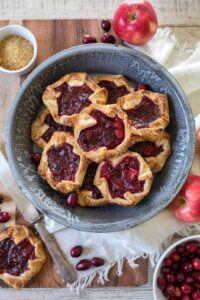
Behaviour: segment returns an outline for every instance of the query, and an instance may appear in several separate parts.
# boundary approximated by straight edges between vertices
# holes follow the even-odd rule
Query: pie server
[[[8,163],[0,150],[0,179],[8,192],[14,201],[17,207],[23,216],[25,220],[34,225],[40,236],[47,248],[54,262],[59,273],[63,279],[65,283],[72,283],[76,280],[76,276],[72,266],[70,264],[65,258],[45,227],[42,221],[43,218],[32,204],[28,202],[19,189],[16,184]]]

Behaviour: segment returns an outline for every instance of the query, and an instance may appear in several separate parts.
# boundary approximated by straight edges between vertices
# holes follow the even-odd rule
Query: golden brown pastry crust
[[[119,74],[120,75],[101,75],[93,77],[94,81],[98,84],[102,81],[109,81],[113,82],[116,86],[120,87],[121,86],[125,86],[130,93],[134,91],[134,89],[129,83],[125,77],[123,75]]]
[[[24,225],[14,225],[15,224],[12,225],[6,229],[0,232],[0,241],[1,241],[8,238],[12,238],[16,244],[17,244],[24,240],[24,239],[28,239],[31,244],[35,247],[35,257],[33,260],[29,260],[29,269],[23,273],[19,276],[14,276],[8,273],[6,273],[0,274],[0,279],[1,279],[10,286],[16,289],[21,289],[25,285],[39,272],[43,265],[46,259],[46,257],[41,240],[33,234],[33,233],[29,228]]]
[[[134,143],[144,141],[151,141],[155,143],[157,147],[163,146],[163,151],[155,157],[144,157],[145,161],[146,161],[150,168],[153,173],[156,173],[162,170],[165,164],[167,159],[171,153],[170,141],[170,137],[168,133],[164,131],[162,133],[156,137],[145,139],[135,136],[133,137]]]
[[[41,148],[43,149],[46,145],[46,141],[41,138],[46,131],[48,130],[49,126],[44,122],[47,115],[51,113],[49,111],[46,107],[39,115],[36,119],[32,124],[31,129],[31,138],[35,144],[36,144]]]
[[[46,88],[43,94],[42,99],[44,103],[51,113],[51,114],[56,122],[62,124],[70,126],[73,126],[74,120],[74,119],[77,115],[78,114],[66,115],[62,115],[60,116],[58,112],[58,107],[57,100],[59,97],[61,93],[60,92],[56,92],[55,89],[64,83],[68,83],[71,86],[82,86],[83,84],[87,84],[90,89],[93,90],[94,93],[90,95],[89,100],[93,103],[106,104],[108,94],[106,89],[104,88],[100,88],[94,81],[90,76],[83,72],[77,72],[79,73],[74,73],[68,74],[64,76],[54,83]]]
[[[75,121],[74,136],[78,150],[82,153],[82,155],[95,162],[99,162],[109,157],[115,156],[119,155],[127,150],[131,142],[131,126],[128,121],[126,114],[122,111],[118,105],[114,104],[108,105],[104,105],[92,104],[81,112]],[[97,149],[89,151],[84,151],[77,142],[81,131],[87,128],[94,126],[96,124],[96,120],[89,114],[95,109],[100,111],[107,116],[113,118],[117,116],[123,120],[124,125],[125,129],[125,133],[123,142],[113,149],[107,149],[107,147],[101,147]]]
[[[109,190],[108,182],[107,182],[106,178],[102,177],[100,177],[100,171],[102,167],[106,161],[103,161],[98,167],[95,178],[94,182],[95,184],[99,189],[105,198],[112,204],[119,204],[119,205],[132,207],[139,203],[149,192],[152,184],[153,176],[151,171],[149,167],[142,157],[137,153],[131,152],[127,151],[129,152],[127,152],[120,156],[109,159],[109,161],[111,161],[114,166],[118,165],[126,156],[131,157],[129,156],[135,157],[139,160],[140,164],[140,169],[138,179],[140,181],[145,180],[144,191],[139,193],[135,193],[135,194],[128,192],[125,193],[124,196],[125,199],[117,197],[118,198],[113,198]]]
[[[136,106],[141,102],[143,96],[147,97],[152,101],[159,106],[161,114],[161,117],[150,123],[148,127],[142,128],[136,128],[130,120],[131,125],[132,129],[132,134],[140,136],[149,138],[149,137],[153,138],[159,135],[164,128],[168,125],[169,121],[169,114],[168,99],[166,95],[164,94],[156,93],[149,91],[143,90],[139,90],[132,93],[119,98],[117,102],[124,111],[132,109]]]
[[[31,138],[35,144],[37,144],[40,148],[44,149],[47,143],[42,137],[47,131],[50,128],[49,125],[45,123],[46,116],[50,114],[50,112],[46,107],[45,109],[41,111],[41,112],[34,122],[32,123],[31,132]],[[70,131],[69,133],[73,135]]]
[[[94,199],[92,195],[92,191],[86,190],[84,190],[80,189],[78,193],[78,203],[79,205],[84,207],[86,206],[90,207],[94,207],[108,205],[109,203],[109,201],[103,198],[98,199]]]
[[[82,185],[83,180],[86,172],[89,161],[76,149],[76,145],[73,137],[71,134],[62,132],[55,132],[48,143],[47,144],[43,151],[40,163],[38,169],[38,173],[43,179],[47,181],[50,186],[54,189],[59,191],[63,193],[67,193],[75,190]],[[53,178],[51,171],[48,166],[48,162],[47,153],[50,147],[53,146],[59,146],[63,144],[67,143],[73,146],[73,152],[80,156],[80,160],[79,167],[76,173],[74,181],[62,180],[58,182]]]

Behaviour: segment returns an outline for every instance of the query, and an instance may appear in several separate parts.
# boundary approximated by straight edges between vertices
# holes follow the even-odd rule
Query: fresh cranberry
[[[178,272],[176,275],[176,279],[179,283],[183,283],[185,280],[185,276],[182,272]]]
[[[177,271],[179,268],[178,263],[173,263],[171,268],[173,271]]]
[[[189,284],[185,283],[184,282],[181,286],[181,289],[182,293],[187,294],[189,294],[192,290],[191,286]]]
[[[194,272],[192,272],[192,276],[195,281],[199,283],[200,283],[200,273],[196,271]]]
[[[175,296],[176,290],[175,286],[172,284],[168,284],[166,287],[166,291],[169,296]]]
[[[114,36],[110,34],[106,33],[104,33],[101,39],[102,42],[105,43],[115,44],[116,42],[116,40]]]
[[[168,267],[163,267],[162,266],[161,271],[163,274],[167,274],[170,273],[170,268]]]
[[[176,300],[178,298],[174,297],[169,297],[171,298],[167,298],[167,300]]]
[[[97,43],[97,41],[95,37],[87,34],[83,35],[82,39],[82,43],[85,44],[93,43]]]
[[[83,271],[88,270],[91,266],[91,260],[87,259],[83,259],[81,260],[77,263],[76,268],[78,271]]]
[[[197,241],[191,241],[189,242],[185,245],[185,247],[186,251],[190,253],[194,253],[198,248],[199,244]]]
[[[109,31],[111,28],[111,24],[109,20],[105,19],[103,21],[102,19],[101,25],[102,29],[106,32],[110,32]]]
[[[70,255],[75,258],[76,257],[78,257],[82,254],[83,248],[81,245],[78,245],[74,247],[70,250]]]
[[[99,267],[105,264],[105,262],[102,258],[98,257],[93,257],[91,261],[92,265],[95,267]]]
[[[169,267],[173,266],[172,265],[172,259],[171,259],[167,257],[168,258],[165,258],[163,262],[164,266]]]
[[[176,298],[180,298],[182,294],[180,288],[178,287],[176,287],[175,296]]]
[[[143,83],[138,83],[140,84],[137,84],[134,90],[134,91],[143,90],[149,90],[149,86],[147,84]]]
[[[165,289],[163,292],[162,290],[163,295],[167,298],[169,297],[169,295]]]
[[[3,195],[0,194],[0,203],[1,205],[4,201],[4,199]]]
[[[65,203],[67,207],[73,208],[77,205],[78,199],[78,197],[76,193],[74,192],[72,192],[72,194],[71,192],[65,200]]]
[[[10,213],[6,212],[0,212],[0,223],[5,223],[9,221],[11,217]]]
[[[195,270],[200,270],[200,258],[195,258],[192,260],[192,264]]]
[[[180,260],[181,256],[179,256],[181,255],[176,252],[172,252],[170,255],[170,258],[175,262],[181,261]]]
[[[184,262],[182,265],[182,269],[185,273],[189,273],[192,272],[193,268],[192,264],[189,262]]]
[[[179,245],[179,246],[176,247],[176,252],[179,254],[183,254],[185,250],[184,247]]]
[[[40,163],[41,157],[41,153],[32,153],[31,156],[31,160],[34,164],[38,165]]]
[[[200,290],[194,290],[192,293],[192,299],[195,300],[200,300]]]
[[[194,280],[192,276],[187,276],[185,282],[189,284],[190,285],[192,285],[194,282]]]
[[[159,289],[164,290],[166,286],[166,281],[164,277],[158,277],[157,280],[157,285]]]
[[[194,285],[193,286],[197,288],[199,291],[200,289],[200,284],[198,283],[194,283]]]
[[[200,255],[200,248],[199,246],[195,252],[195,254]]]
[[[175,276],[171,273],[168,274],[167,273],[165,277],[168,283],[174,283],[175,281]]]
[[[192,298],[188,295],[183,295],[181,299],[182,300],[192,300]]]

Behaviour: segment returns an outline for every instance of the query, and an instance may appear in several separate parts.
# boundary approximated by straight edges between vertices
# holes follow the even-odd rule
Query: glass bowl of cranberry
[[[171,245],[163,254],[159,260],[155,269],[153,279],[153,290],[154,300],[165,300],[163,299],[172,300],[178,299],[187,300],[200,300],[200,235],[195,235],[188,237],[184,238]]]

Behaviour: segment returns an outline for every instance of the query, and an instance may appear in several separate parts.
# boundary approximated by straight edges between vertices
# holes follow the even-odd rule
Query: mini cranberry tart
[[[89,107],[84,109],[79,115],[75,123],[74,136],[76,141],[77,147],[82,154],[91,160],[95,162],[99,162],[105,159],[105,158],[121,154],[121,153],[125,152],[130,145],[131,141],[131,127],[129,123],[126,115],[116,104],[110,105],[100,105],[94,104]]]
[[[47,108],[45,108],[39,115],[37,119],[33,122],[31,130],[31,137],[34,143],[38,145],[39,147],[43,149],[49,141],[54,133],[55,132],[59,131],[60,132],[69,132],[73,134],[73,127],[68,126],[61,124],[56,123]]]
[[[83,184],[79,191],[78,196],[78,201],[79,205],[84,206],[92,206],[90,207],[97,206],[101,206],[109,204],[110,203],[106,200],[104,198],[102,194],[99,189],[95,186],[94,181],[98,164],[92,162],[88,167],[83,183]]]
[[[73,137],[71,134],[62,132],[55,132],[50,140],[47,144],[43,151],[40,163],[38,169],[38,173],[43,179],[47,181],[50,186],[54,189],[59,191],[63,193],[68,193],[75,190],[82,185],[83,180],[87,169],[88,164],[88,160],[80,154],[76,148],[75,142]]]
[[[153,178],[152,172],[147,164],[141,156],[137,153],[127,152],[120,156],[112,158],[108,160],[102,162],[99,166],[97,170],[94,182],[99,189],[103,195],[105,199],[108,199],[110,203],[114,204],[118,204],[124,206],[134,206],[138,203],[149,193],[151,186]]]
[[[149,91],[143,90],[139,90],[128,95],[122,97],[118,99],[118,103],[128,116],[130,122],[132,126],[132,131],[133,135],[136,135],[146,137],[154,137],[161,133],[162,130],[168,125],[169,121],[169,116],[168,99],[166,95]]]
[[[163,131],[160,135],[155,138],[151,139],[150,138],[144,140],[140,137],[133,137],[134,143],[129,149],[131,151],[139,153],[145,160],[149,166],[153,173],[154,173],[158,172],[162,170],[171,152],[170,145],[170,138],[169,134]]]
[[[10,286],[16,289],[20,289],[39,272],[45,262],[46,258],[42,243],[26,226],[22,225],[12,225],[5,230],[0,232],[0,279],[2,280]]]
[[[107,105],[108,104],[115,104],[117,101],[117,99],[125,95],[130,93],[134,91],[133,87],[131,87],[126,79],[123,75],[104,75],[100,76],[97,76],[93,78],[94,80],[100,87],[105,88],[107,89],[108,93]]]
[[[56,122],[62,124],[72,126],[74,119],[82,110],[84,108],[89,106],[93,103],[106,104],[107,98],[107,91],[105,88],[101,88],[85,73],[72,73],[64,76],[53,84],[48,86],[44,92],[42,98],[44,103],[51,113],[51,114]]]

